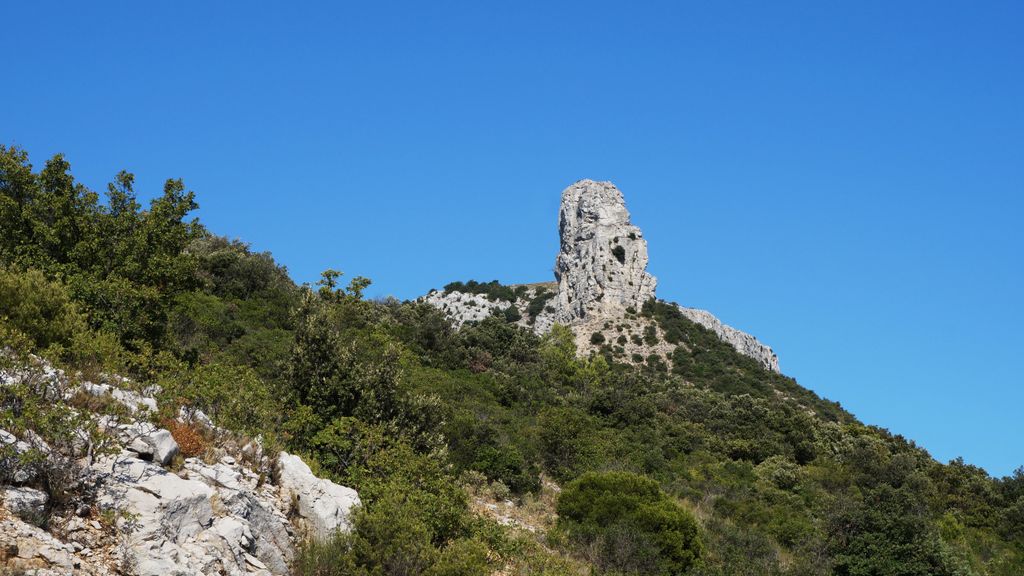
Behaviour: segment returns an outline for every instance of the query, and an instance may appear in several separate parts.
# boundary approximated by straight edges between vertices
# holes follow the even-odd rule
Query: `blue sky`
[[[450,2],[277,3],[263,2],[34,2],[0,6],[5,62],[0,100],[0,141],[26,148],[38,166],[52,153],[65,152],[78,178],[98,191],[122,168],[135,172],[141,196],[153,196],[167,177],[181,177],[198,195],[201,219],[214,230],[272,252],[299,281],[311,281],[328,266],[374,279],[372,294],[411,298],[454,279],[549,280],[557,248],[556,214],[560,190],[578,178],[610,179],[624,191],[635,222],[645,231],[660,297],[704,308],[775,347],[785,373],[872,423],[913,439],[942,461],[958,455],[1001,476],[1024,464],[1024,370],[1024,225],[1024,5],[1018,2]]]

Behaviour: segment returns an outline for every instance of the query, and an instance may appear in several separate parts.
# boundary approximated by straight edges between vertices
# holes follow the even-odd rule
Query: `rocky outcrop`
[[[655,297],[656,280],[646,269],[648,262],[647,244],[639,228],[632,224],[621,192],[610,182],[580,180],[563,190],[559,214],[560,249],[554,270],[557,286],[553,297],[541,307],[532,306],[539,284],[520,286],[534,291],[524,293],[512,301],[452,290],[434,291],[420,299],[444,311],[457,327],[498,314],[506,314],[511,306],[519,318],[514,321],[540,334],[548,333],[555,322],[570,326],[575,333],[577,350],[586,355],[606,344],[612,346],[617,358],[649,361],[653,355],[669,363],[673,346],[660,339],[659,329],[654,322],[637,314],[647,301]],[[710,330],[741,353],[754,359],[768,370],[779,372],[778,358],[771,349],[750,335],[724,324],[707,311],[679,306],[686,317]]]
[[[281,495],[279,487],[261,482],[259,476],[228,456],[211,465],[193,457],[186,460],[180,473],[175,474],[154,463],[140,460],[127,453],[98,462],[92,469],[101,487],[97,506],[113,511],[120,530],[126,537],[125,561],[138,575],[195,574],[286,574],[294,552],[294,531],[288,519],[289,500]]]
[[[443,311],[452,321],[457,328],[468,322],[478,322],[507,308],[513,304],[508,301],[499,299],[493,300],[482,294],[474,294],[451,290],[434,291],[423,297],[423,301]]]
[[[0,574],[31,574],[35,576],[62,576],[70,574],[81,575],[110,575],[118,572],[104,563],[91,561],[92,551],[82,557],[86,547],[61,541],[39,527],[16,518],[9,517],[0,508]]]
[[[141,411],[147,411],[155,413],[157,409],[157,404],[155,399],[136,392],[115,387],[109,384],[97,384],[89,382],[85,382],[80,385],[79,389],[95,397],[102,397],[107,395],[127,408],[133,413]]]
[[[93,470],[101,487],[97,504],[117,520],[119,530],[126,535],[129,563],[140,576],[153,576],[177,574],[238,573],[238,566],[221,561],[218,548],[207,533],[213,526],[212,489],[204,483],[183,478],[155,464],[126,455],[99,461]]]
[[[276,461],[265,455],[259,439],[238,438],[216,427],[203,413],[193,410],[180,411],[181,421],[203,426],[210,445],[202,458],[175,458],[179,449],[171,433],[144,420],[133,420],[156,411],[156,400],[145,394],[119,390],[116,386],[88,384],[70,386],[62,374],[36,358],[34,367],[0,373],[0,387],[31,377],[67,397],[82,393],[109,398],[135,408],[128,418],[90,415],[98,427],[92,433],[107,435],[106,445],[95,459],[60,453],[66,446],[49,446],[29,430],[15,434],[0,430],[0,467],[11,469],[0,477],[0,572],[28,570],[35,574],[136,574],[142,576],[288,574],[298,541],[307,536],[326,539],[337,530],[350,530],[352,509],[360,503],[356,491],[315,476],[299,457],[282,453]],[[71,502],[53,510],[32,474],[20,475],[20,455],[31,453],[31,463],[45,457],[50,466],[67,464]],[[45,522],[47,530],[37,528]]]
[[[555,304],[555,322],[573,324],[594,315],[620,318],[628,307],[639,310],[646,301],[655,296],[656,279],[646,271],[648,261],[647,246],[640,230],[632,224],[621,193],[612,183],[581,180],[563,190],[559,216],[560,251],[556,259],[555,272],[558,288]]]
[[[81,573],[119,573],[124,571],[141,576],[212,575],[257,575],[288,574],[298,540],[306,535],[326,539],[336,530],[350,530],[350,515],[359,501],[356,491],[316,477],[298,457],[285,454],[281,465],[283,485],[272,485],[228,455],[212,465],[194,457],[186,459],[180,471],[172,472],[154,462],[141,460],[135,452],[125,451],[118,455],[102,458],[87,470],[86,483],[98,487],[95,504],[79,509],[84,516],[98,515],[115,524],[106,529],[100,523],[72,516],[52,523],[69,542],[31,525],[44,516],[46,494],[28,487],[3,488],[0,519],[7,517],[5,529],[20,535],[12,542],[13,557],[0,560],[0,573],[4,567],[43,569],[43,573],[65,574],[69,569],[92,565]],[[291,516],[296,515],[299,526],[292,526]]]
[[[776,372],[780,372],[778,358],[770,347],[760,342],[751,335],[724,324],[708,311],[692,308],[677,306],[685,317],[715,333],[720,339],[730,344],[740,353],[752,358],[760,363],[764,368]]]
[[[179,452],[179,447],[171,434],[168,430],[159,428],[147,422],[136,422],[131,424],[118,427],[118,434],[126,445],[127,449],[137,454],[144,460],[151,460],[164,466],[168,465]]]
[[[361,503],[356,491],[315,476],[309,467],[299,457],[282,452],[278,458],[278,482],[284,499],[293,501],[297,512],[309,534],[314,537],[322,539],[328,537],[338,530],[348,531],[351,527],[351,510]]]
[[[497,298],[490,298],[486,295],[464,292],[457,290],[434,290],[418,300],[442,310],[456,328],[461,328],[465,323],[478,322],[494,315],[504,315],[511,308],[519,318],[513,322],[538,334],[546,334],[554,323],[554,308],[550,305],[554,298],[556,285],[552,283],[540,283],[536,284],[510,286],[515,290],[516,296],[514,301]]]
[[[27,487],[7,487],[2,493],[4,506],[13,514],[23,519],[31,521],[43,517],[48,499],[47,494],[39,490]]]

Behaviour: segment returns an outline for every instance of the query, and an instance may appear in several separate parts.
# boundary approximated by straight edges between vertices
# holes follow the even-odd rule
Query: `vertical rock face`
[[[555,300],[555,321],[566,324],[573,324],[593,316],[620,315],[629,306],[639,310],[646,301],[655,295],[656,279],[645,270],[648,262],[647,246],[640,230],[632,224],[621,193],[612,183],[581,180],[563,190],[559,216],[560,248],[555,267],[558,290]]]

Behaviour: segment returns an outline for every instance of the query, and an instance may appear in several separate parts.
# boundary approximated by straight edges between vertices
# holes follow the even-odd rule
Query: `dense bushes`
[[[502,300],[514,302],[517,298],[516,290],[511,287],[502,285],[496,280],[488,282],[478,282],[474,280],[470,280],[466,282],[457,281],[450,283],[444,286],[444,292],[459,292],[484,295],[490,300]]]
[[[233,430],[253,435],[266,435],[277,429],[285,406],[285,400],[249,367],[226,364],[207,364],[191,368],[183,366],[164,375],[159,381],[164,406],[186,406],[201,410],[220,426]]]
[[[29,339],[35,348],[42,349],[52,345],[67,345],[79,334],[85,330],[85,317],[78,311],[65,287],[57,283],[48,281],[44,275],[37,270],[18,272],[0,268],[0,322],[9,330],[16,331]]]
[[[708,330],[684,317],[675,305],[652,299],[643,306],[642,314],[657,321],[667,343],[678,344],[672,355],[672,371],[687,380],[726,394],[747,394],[766,397],[773,396],[780,392],[796,399],[816,412],[819,417],[827,420],[848,421],[852,418],[835,403],[822,399],[811,391],[800,386],[791,378],[765,370],[752,359],[741,354]],[[650,344],[657,342],[657,336],[652,329],[645,332],[644,339]]]
[[[685,573],[695,564],[703,552],[696,521],[693,516],[663,493],[657,482],[639,475],[623,472],[590,472],[568,484],[558,499],[559,526],[567,532],[574,543],[586,551],[600,572],[621,574],[672,575]]]
[[[535,291],[534,295],[529,301],[527,307],[527,313],[532,322],[545,308],[547,304],[555,295],[553,292],[549,292],[546,288],[540,287]]]

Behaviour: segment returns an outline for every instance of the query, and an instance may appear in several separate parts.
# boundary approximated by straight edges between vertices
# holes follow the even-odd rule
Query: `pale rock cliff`
[[[676,305],[685,317],[715,333],[720,339],[730,344],[739,352],[758,361],[763,367],[774,372],[780,372],[778,358],[771,348],[757,340],[754,336],[736,329],[723,323],[708,311]]]
[[[457,291],[434,291],[422,298],[423,301],[442,310],[452,321],[457,328],[468,322],[478,322],[510,306],[511,302],[503,300],[491,300],[481,294],[473,294]]]
[[[560,251],[556,259],[555,272],[558,288],[555,304],[555,322],[572,325],[593,315],[620,318],[628,307],[638,311],[646,301],[654,297],[657,280],[646,271],[648,261],[647,246],[640,229],[632,224],[621,193],[612,183],[581,180],[563,190],[559,216]]]
[[[645,302],[655,297],[656,279],[647,272],[648,257],[647,244],[640,229],[632,224],[622,193],[612,183],[581,180],[563,190],[559,212],[560,247],[554,270],[557,285],[543,284],[512,286],[516,291],[516,300],[490,299],[485,294],[473,294],[454,290],[434,291],[419,299],[444,311],[457,327],[498,314],[508,316],[510,306],[519,317],[515,322],[540,334],[546,334],[556,322],[571,327],[576,335],[577,349],[582,355],[598,350],[605,341],[617,347],[620,355],[629,358],[657,356],[669,363],[673,347],[664,341],[655,322],[639,315]],[[766,369],[779,373],[778,359],[772,349],[748,334],[724,324],[708,311],[678,306],[685,317],[711,331],[739,352],[756,360]],[[654,344],[640,336],[652,331]],[[543,306],[530,306],[535,300],[543,300]]]
[[[309,467],[300,457],[282,452],[278,458],[278,473],[280,490],[284,498],[294,502],[296,512],[310,536],[323,540],[328,539],[337,531],[351,531],[350,510],[361,503],[359,497],[355,490],[315,476]]]

